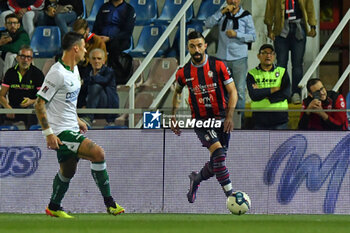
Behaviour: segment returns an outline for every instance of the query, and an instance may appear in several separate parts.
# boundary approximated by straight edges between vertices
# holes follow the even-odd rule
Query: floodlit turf
[[[105,214],[74,214],[75,219],[61,219],[49,217],[42,214],[0,214],[0,233],[15,233],[19,232],[32,233],[56,233],[60,232],[65,233],[108,233],[112,232],[125,233],[202,233],[208,232],[213,233],[300,233],[348,233],[350,230],[350,216],[342,215],[246,215],[242,216],[226,215],[175,214],[125,214],[118,216],[112,216]]]

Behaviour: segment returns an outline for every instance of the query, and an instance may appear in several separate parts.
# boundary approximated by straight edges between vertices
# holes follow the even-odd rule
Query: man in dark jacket
[[[109,57],[117,57],[124,50],[130,47],[131,38],[133,31],[135,23],[136,16],[134,8],[123,0],[110,0],[110,1],[102,5],[97,15],[92,32],[102,37],[106,44]]]
[[[22,29],[20,24],[20,20],[16,14],[12,13],[5,17],[5,30],[0,32],[0,50],[1,54],[0,63],[0,76],[1,80],[7,70],[13,66],[16,57],[20,49],[24,45],[30,45],[30,39],[27,33]]]
[[[87,103],[86,108],[119,108],[119,99],[118,95],[116,91],[116,82],[114,72],[112,68],[105,66],[105,60],[106,56],[104,51],[100,48],[96,48],[91,51],[89,55],[90,65],[91,63],[92,69],[88,82],[88,86]],[[81,118],[90,128],[95,117],[93,114],[89,114]],[[108,124],[113,124],[117,114],[109,114],[105,117]]]
[[[307,83],[308,97],[303,100],[303,109],[312,110],[320,110],[313,112],[302,112],[300,118],[299,125],[299,129],[308,130],[348,130],[348,124],[346,112],[346,104],[344,99],[342,95],[337,93],[333,91],[327,91],[323,85],[320,79],[310,79]],[[342,109],[345,111],[334,112],[330,112],[324,111],[328,109]]]

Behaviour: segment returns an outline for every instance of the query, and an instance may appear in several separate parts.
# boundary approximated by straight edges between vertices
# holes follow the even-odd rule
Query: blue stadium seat
[[[105,129],[127,129],[129,128],[125,125],[112,125],[114,126],[110,125],[108,125],[103,128]]]
[[[88,21],[88,24],[91,31],[92,31],[92,28],[95,21],[95,19],[100,8],[104,3],[104,0],[94,0],[91,11],[90,10],[90,14],[86,20]]]
[[[0,126],[0,128],[1,131],[10,130],[18,130],[18,127],[14,125],[4,125]]]
[[[225,0],[202,0],[201,4],[198,11],[196,18],[192,19],[192,20],[204,22],[207,18],[214,14],[217,10],[219,10],[221,6],[225,3]]]
[[[144,26],[139,37],[139,38],[138,42],[136,46],[129,54],[133,57],[145,57],[150,51],[157,42],[163,33],[165,31],[166,27],[162,25],[155,25],[153,26]],[[162,56],[165,52],[165,51],[169,49],[170,45],[168,37],[155,55],[156,56]]]
[[[36,27],[32,37],[30,45],[33,50],[34,57],[37,58],[49,58],[53,57],[59,53],[61,45],[61,35],[59,27],[55,26],[40,26]]]
[[[83,10],[83,14],[81,16],[84,20],[87,16],[87,12],[85,0],[82,0]]]
[[[152,23],[157,18],[158,12],[157,4],[156,0],[130,0],[129,4],[135,9],[136,16],[136,20],[135,25],[148,25]]]
[[[31,125],[29,128],[29,130],[41,130],[41,128],[42,130],[41,125]]]
[[[130,41],[131,39],[130,43],[130,47],[122,52],[127,53],[128,53],[132,51],[133,47],[133,36],[131,36]]]
[[[184,0],[165,0],[165,2],[161,13],[159,17],[155,21],[155,23],[160,24],[169,24],[177,14],[180,10],[186,1]],[[186,22],[189,22],[193,17],[193,6],[191,5],[188,9],[186,13]]]
[[[175,35],[172,47],[166,55],[168,57],[177,57],[179,56],[180,40],[180,29],[179,27]],[[194,22],[186,24],[186,36],[185,34],[186,40],[186,44],[185,49],[186,47],[186,52],[188,51],[187,48],[187,35],[192,31],[197,30],[195,31],[203,32],[203,26],[201,22],[197,21],[195,22]]]

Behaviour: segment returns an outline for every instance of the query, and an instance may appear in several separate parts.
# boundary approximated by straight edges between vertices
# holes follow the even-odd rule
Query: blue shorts
[[[219,141],[224,149],[227,150],[229,145],[230,133],[225,133],[223,130],[223,125],[219,128],[194,128],[194,130],[201,142],[203,146],[208,148],[215,143]]]

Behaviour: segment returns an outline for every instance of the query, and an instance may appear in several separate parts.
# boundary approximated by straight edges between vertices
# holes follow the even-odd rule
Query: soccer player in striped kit
[[[176,88],[173,98],[172,121],[171,128],[175,134],[180,135],[181,131],[177,123],[176,117],[176,113],[179,106],[179,100],[184,86],[187,86],[189,90],[189,103],[191,108],[192,118],[198,121],[204,121],[210,119],[214,119],[222,122],[221,126],[216,128],[215,127],[203,128],[195,127],[194,129],[203,146],[207,147],[210,153],[210,159],[199,172],[193,172],[189,175],[190,181],[190,188],[187,194],[188,200],[192,204],[195,200],[197,191],[201,181],[209,179],[215,175],[217,179],[224,191],[226,196],[232,195],[232,185],[229,176],[229,172],[225,164],[227,150],[230,134],[234,127],[233,120],[233,115],[237,100],[237,91],[232,77],[230,71],[224,63],[224,62],[214,57],[208,56],[205,51],[207,47],[203,36],[199,31],[194,31],[188,34],[188,49],[191,55],[191,60],[183,67],[179,69],[176,75]]]

